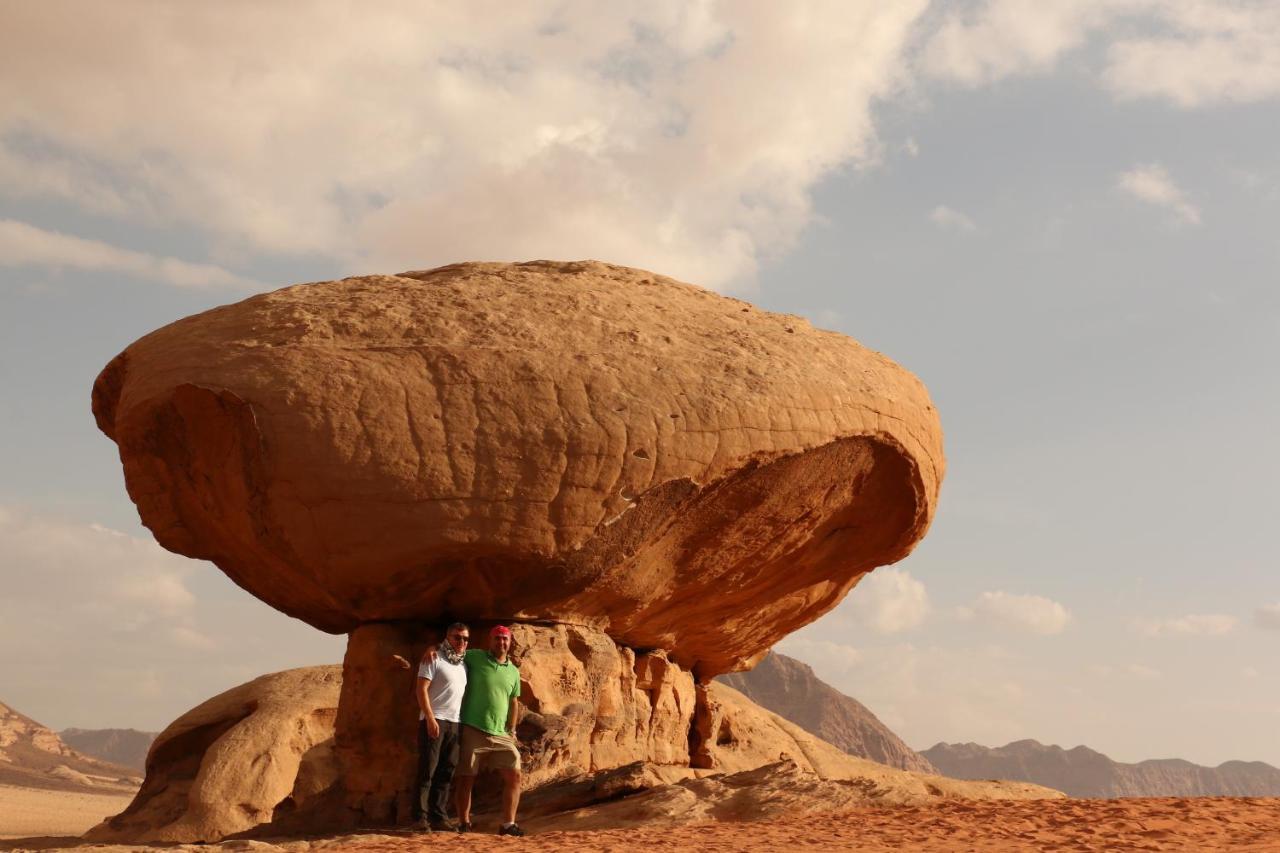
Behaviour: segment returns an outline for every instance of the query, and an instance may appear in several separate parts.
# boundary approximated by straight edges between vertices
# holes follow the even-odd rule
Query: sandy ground
[[[406,853],[425,849],[452,851],[613,851],[630,853],[635,850],[760,853],[781,850],[915,851],[985,853],[1013,851],[1280,851],[1280,798],[1163,798],[1159,799],[949,802],[935,806],[860,810],[751,823],[700,824],[680,827],[584,832],[549,832],[521,839],[499,838],[491,834],[366,834],[320,839],[269,842],[229,842],[219,845],[169,847],[168,851],[196,850],[218,853],[249,851],[299,853],[316,850],[348,850],[366,853]],[[74,844],[68,839],[57,842],[0,842],[0,849],[27,849]],[[86,851],[139,851],[146,848],[91,845],[77,848]]]
[[[103,794],[77,793],[0,785],[0,839],[44,835],[68,835],[82,833],[108,816],[122,811],[131,801],[133,794]]]

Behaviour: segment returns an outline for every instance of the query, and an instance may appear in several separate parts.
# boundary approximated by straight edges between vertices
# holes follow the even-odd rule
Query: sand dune
[[[80,834],[110,815],[118,813],[129,804],[133,794],[99,794],[18,787],[0,784],[0,838],[53,835],[60,836]]]
[[[1165,798],[1161,799],[1001,801],[947,801],[939,805],[855,810],[754,822],[707,823],[682,826],[584,832],[546,832],[520,839],[499,838],[491,834],[366,833],[318,839],[271,842],[230,841],[199,847],[212,853],[252,849],[261,853],[304,853],[311,850],[348,850],[360,853],[408,853],[427,847],[449,851],[613,851],[652,850],[745,851],[749,853],[798,848],[879,852],[909,850],[929,853],[1019,851],[1280,851],[1280,798]],[[48,849],[76,844],[69,840],[0,841],[0,850]],[[162,848],[91,845],[77,849],[141,853]],[[0,833],[13,832],[7,801],[0,801]],[[69,807],[73,795],[41,791],[31,793],[46,798],[62,797],[57,807]]]

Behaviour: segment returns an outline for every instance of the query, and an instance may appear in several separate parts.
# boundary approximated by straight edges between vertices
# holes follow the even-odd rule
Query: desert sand
[[[0,850],[74,849],[136,853],[158,850],[246,851],[302,853],[311,850],[348,850],[366,853],[408,853],[426,848],[463,851],[631,851],[635,850],[768,851],[791,849],[878,851],[992,851],[1280,851],[1280,798],[1162,798],[1113,800],[951,801],[932,806],[865,809],[756,822],[704,823],[680,827],[578,832],[548,832],[516,839],[477,834],[368,833],[289,841],[229,841],[218,844],[156,848],[139,846],[81,845],[74,839],[40,839],[0,841]],[[0,834],[12,831],[8,810],[0,824]],[[58,796],[53,792],[32,792],[45,797]]]
[[[106,817],[122,811],[132,799],[132,792],[125,794],[95,794],[0,785],[0,838],[31,836],[81,834]]]

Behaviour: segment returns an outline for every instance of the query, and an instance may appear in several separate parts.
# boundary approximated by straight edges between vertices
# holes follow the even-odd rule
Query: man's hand
[[[430,739],[436,739],[440,737],[440,728],[439,723],[434,716],[426,716],[425,721],[428,735]]]
[[[437,653],[438,645],[434,644],[429,646],[424,650],[420,659],[420,664],[425,664],[434,663],[438,657]]]

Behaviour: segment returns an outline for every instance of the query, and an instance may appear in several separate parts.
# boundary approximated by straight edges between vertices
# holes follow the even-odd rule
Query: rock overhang
[[[429,271],[297,285],[177,321],[135,342],[108,365],[93,387],[98,424],[119,446],[129,492],[160,544],[179,553],[210,560],[258,598],[325,631],[342,632],[367,621],[465,616],[590,624],[631,647],[668,649],[673,659],[705,676],[744,666],[783,636],[834,607],[864,572],[904,557],[924,533],[933,514],[944,466],[938,418],[920,381],[887,358],[835,333],[647,272],[592,262],[459,265]]]

